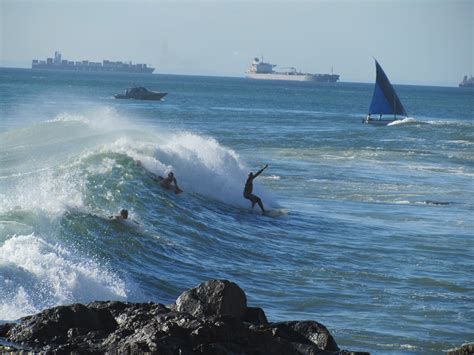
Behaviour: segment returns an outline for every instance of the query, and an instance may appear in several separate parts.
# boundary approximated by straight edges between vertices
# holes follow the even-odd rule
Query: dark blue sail
[[[374,114],[391,114],[395,115],[408,116],[394,89],[379,63],[375,59],[376,67],[376,81],[372,101],[369,110],[369,115]]]

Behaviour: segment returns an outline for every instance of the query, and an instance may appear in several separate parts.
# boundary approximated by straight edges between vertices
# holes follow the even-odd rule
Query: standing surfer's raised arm
[[[254,174],[253,179],[254,179],[264,171],[268,166],[268,164],[266,164],[263,168],[256,173]]]

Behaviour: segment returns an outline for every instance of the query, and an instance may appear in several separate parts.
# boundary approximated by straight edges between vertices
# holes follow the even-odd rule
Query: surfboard
[[[288,209],[280,208],[276,209],[269,209],[262,213],[262,215],[270,217],[277,217],[285,215],[287,215],[289,211]]]

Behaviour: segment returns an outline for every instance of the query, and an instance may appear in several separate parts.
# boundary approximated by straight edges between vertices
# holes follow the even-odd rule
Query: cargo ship
[[[289,67],[287,71],[283,72],[279,72],[272,70],[277,65],[264,62],[258,58],[254,58],[251,67],[246,72],[246,77],[251,79],[272,80],[301,81],[309,81],[316,82],[333,83],[338,81],[340,76],[336,74],[314,74],[298,72],[295,67]]]
[[[469,79],[467,75],[465,75],[462,82],[459,85],[459,87],[474,87],[474,78],[471,74],[471,76]]]
[[[48,58],[45,60],[32,59],[32,69],[48,70],[73,71],[102,72],[125,73],[144,73],[151,74],[155,68],[150,67],[145,64],[132,64],[132,62],[128,62],[104,60],[102,62],[94,62],[86,60],[78,61],[71,61],[63,59],[61,53],[56,51],[53,58]]]

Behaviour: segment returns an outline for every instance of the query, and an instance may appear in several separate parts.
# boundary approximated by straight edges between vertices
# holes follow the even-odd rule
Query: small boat
[[[363,119],[363,123],[381,125],[386,125],[397,120],[401,120],[408,117],[406,111],[396,93],[388,78],[379,63],[375,59],[376,69],[376,80],[372,100],[367,117]],[[382,115],[393,115],[393,117],[385,118]],[[378,117],[372,117],[372,115],[378,115]]]
[[[167,93],[157,92],[147,90],[145,87],[133,87],[133,88],[126,89],[125,94],[118,94],[114,96],[117,99],[127,99],[148,100],[161,100],[165,95],[166,97]]]

